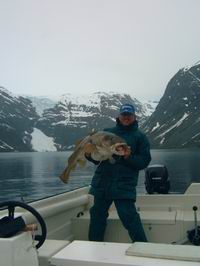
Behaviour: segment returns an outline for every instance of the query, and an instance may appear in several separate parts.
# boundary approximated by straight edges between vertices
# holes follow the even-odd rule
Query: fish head
[[[120,137],[114,134],[109,132],[105,132],[105,134],[103,136],[101,141],[103,146],[106,147],[110,147],[115,144],[120,143],[125,143],[125,140],[124,140]]]
[[[121,151],[127,149],[128,147],[129,146],[125,143],[117,143],[113,144],[110,148],[112,153],[117,155],[121,155]]]

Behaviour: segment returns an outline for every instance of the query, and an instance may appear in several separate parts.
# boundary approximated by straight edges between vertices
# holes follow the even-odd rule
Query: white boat
[[[7,238],[0,238],[0,266],[75,266],[97,265],[108,266],[121,265],[125,266],[132,265],[142,266],[151,265],[168,265],[172,266],[177,265],[200,265],[200,247],[194,245],[187,239],[188,231],[194,229],[195,223],[194,218],[196,213],[197,220],[200,220],[199,210],[193,211],[194,206],[200,208],[200,183],[192,183],[188,188],[184,194],[150,194],[138,195],[137,200],[137,209],[140,214],[149,243],[144,243],[138,242],[132,243],[127,232],[122,225],[113,205],[109,213],[108,223],[105,236],[105,242],[94,242],[88,241],[87,236],[89,221],[89,209],[92,204],[92,196],[88,195],[88,187],[82,188],[31,203],[30,205],[41,214],[46,224],[47,230],[47,239],[38,250],[35,247],[35,243],[31,232],[19,232],[14,236]],[[15,208],[15,217],[21,215],[29,223],[35,222],[34,216],[22,208]],[[0,211],[0,216],[2,217],[8,214],[8,210],[5,209]]]

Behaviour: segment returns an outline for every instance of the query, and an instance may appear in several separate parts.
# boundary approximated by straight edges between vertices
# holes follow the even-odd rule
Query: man
[[[142,225],[139,214],[137,213],[135,205],[136,197],[136,189],[138,178],[139,170],[143,169],[147,167],[151,159],[149,142],[144,134],[138,130],[138,124],[136,118],[134,107],[130,104],[125,104],[121,106],[119,115],[116,121],[116,126],[112,128],[103,130],[111,132],[121,137],[126,141],[130,148],[120,151],[120,156],[114,155],[115,163],[113,164],[109,162],[109,160],[98,162],[94,161],[90,156],[89,152],[89,146],[85,157],[96,164],[99,164],[92,180],[90,192],[88,192],[94,196],[94,204],[90,210],[89,240],[94,241],[103,241],[107,222],[108,210],[113,201],[114,201],[119,217],[123,225],[128,231],[129,235],[133,242],[138,241],[147,241]]]

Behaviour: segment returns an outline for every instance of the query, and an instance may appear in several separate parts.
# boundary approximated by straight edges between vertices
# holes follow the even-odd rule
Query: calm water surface
[[[67,191],[90,184],[91,178],[96,167],[89,163],[84,169],[79,168],[72,173],[70,180],[68,184],[63,184],[58,177],[60,173],[64,170],[69,152],[46,152],[42,153],[0,153],[0,201],[7,200],[21,200],[22,197],[26,202],[42,198]],[[167,166],[169,173],[171,184],[171,192],[178,192],[183,193],[191,182],[200,182],[200,154],[199,150],[151,150],[152,158],[151,164],[163,164]],[[144,171],[141,171],[138,186],[138,193],[142,193],[145,192],[144,181]]]

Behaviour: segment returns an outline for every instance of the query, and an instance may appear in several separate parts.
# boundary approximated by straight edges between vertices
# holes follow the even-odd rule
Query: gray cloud
[[[199,12],[200,8],[200,1],[196,0],[189,1],[185,0],[99,0],[24,0],[12,1],[0,0],[0,54],[1,62],[0,67],[1,85],[6,87],[16,93],[23,93],[35,95],[59,94],[82,91],[88,92],[98,90],[111,90],[130,93],[136,97],[148,99],[160,99],[170,78],[182,67],[200,60],[200,37],[198,31],[200,20]]]

